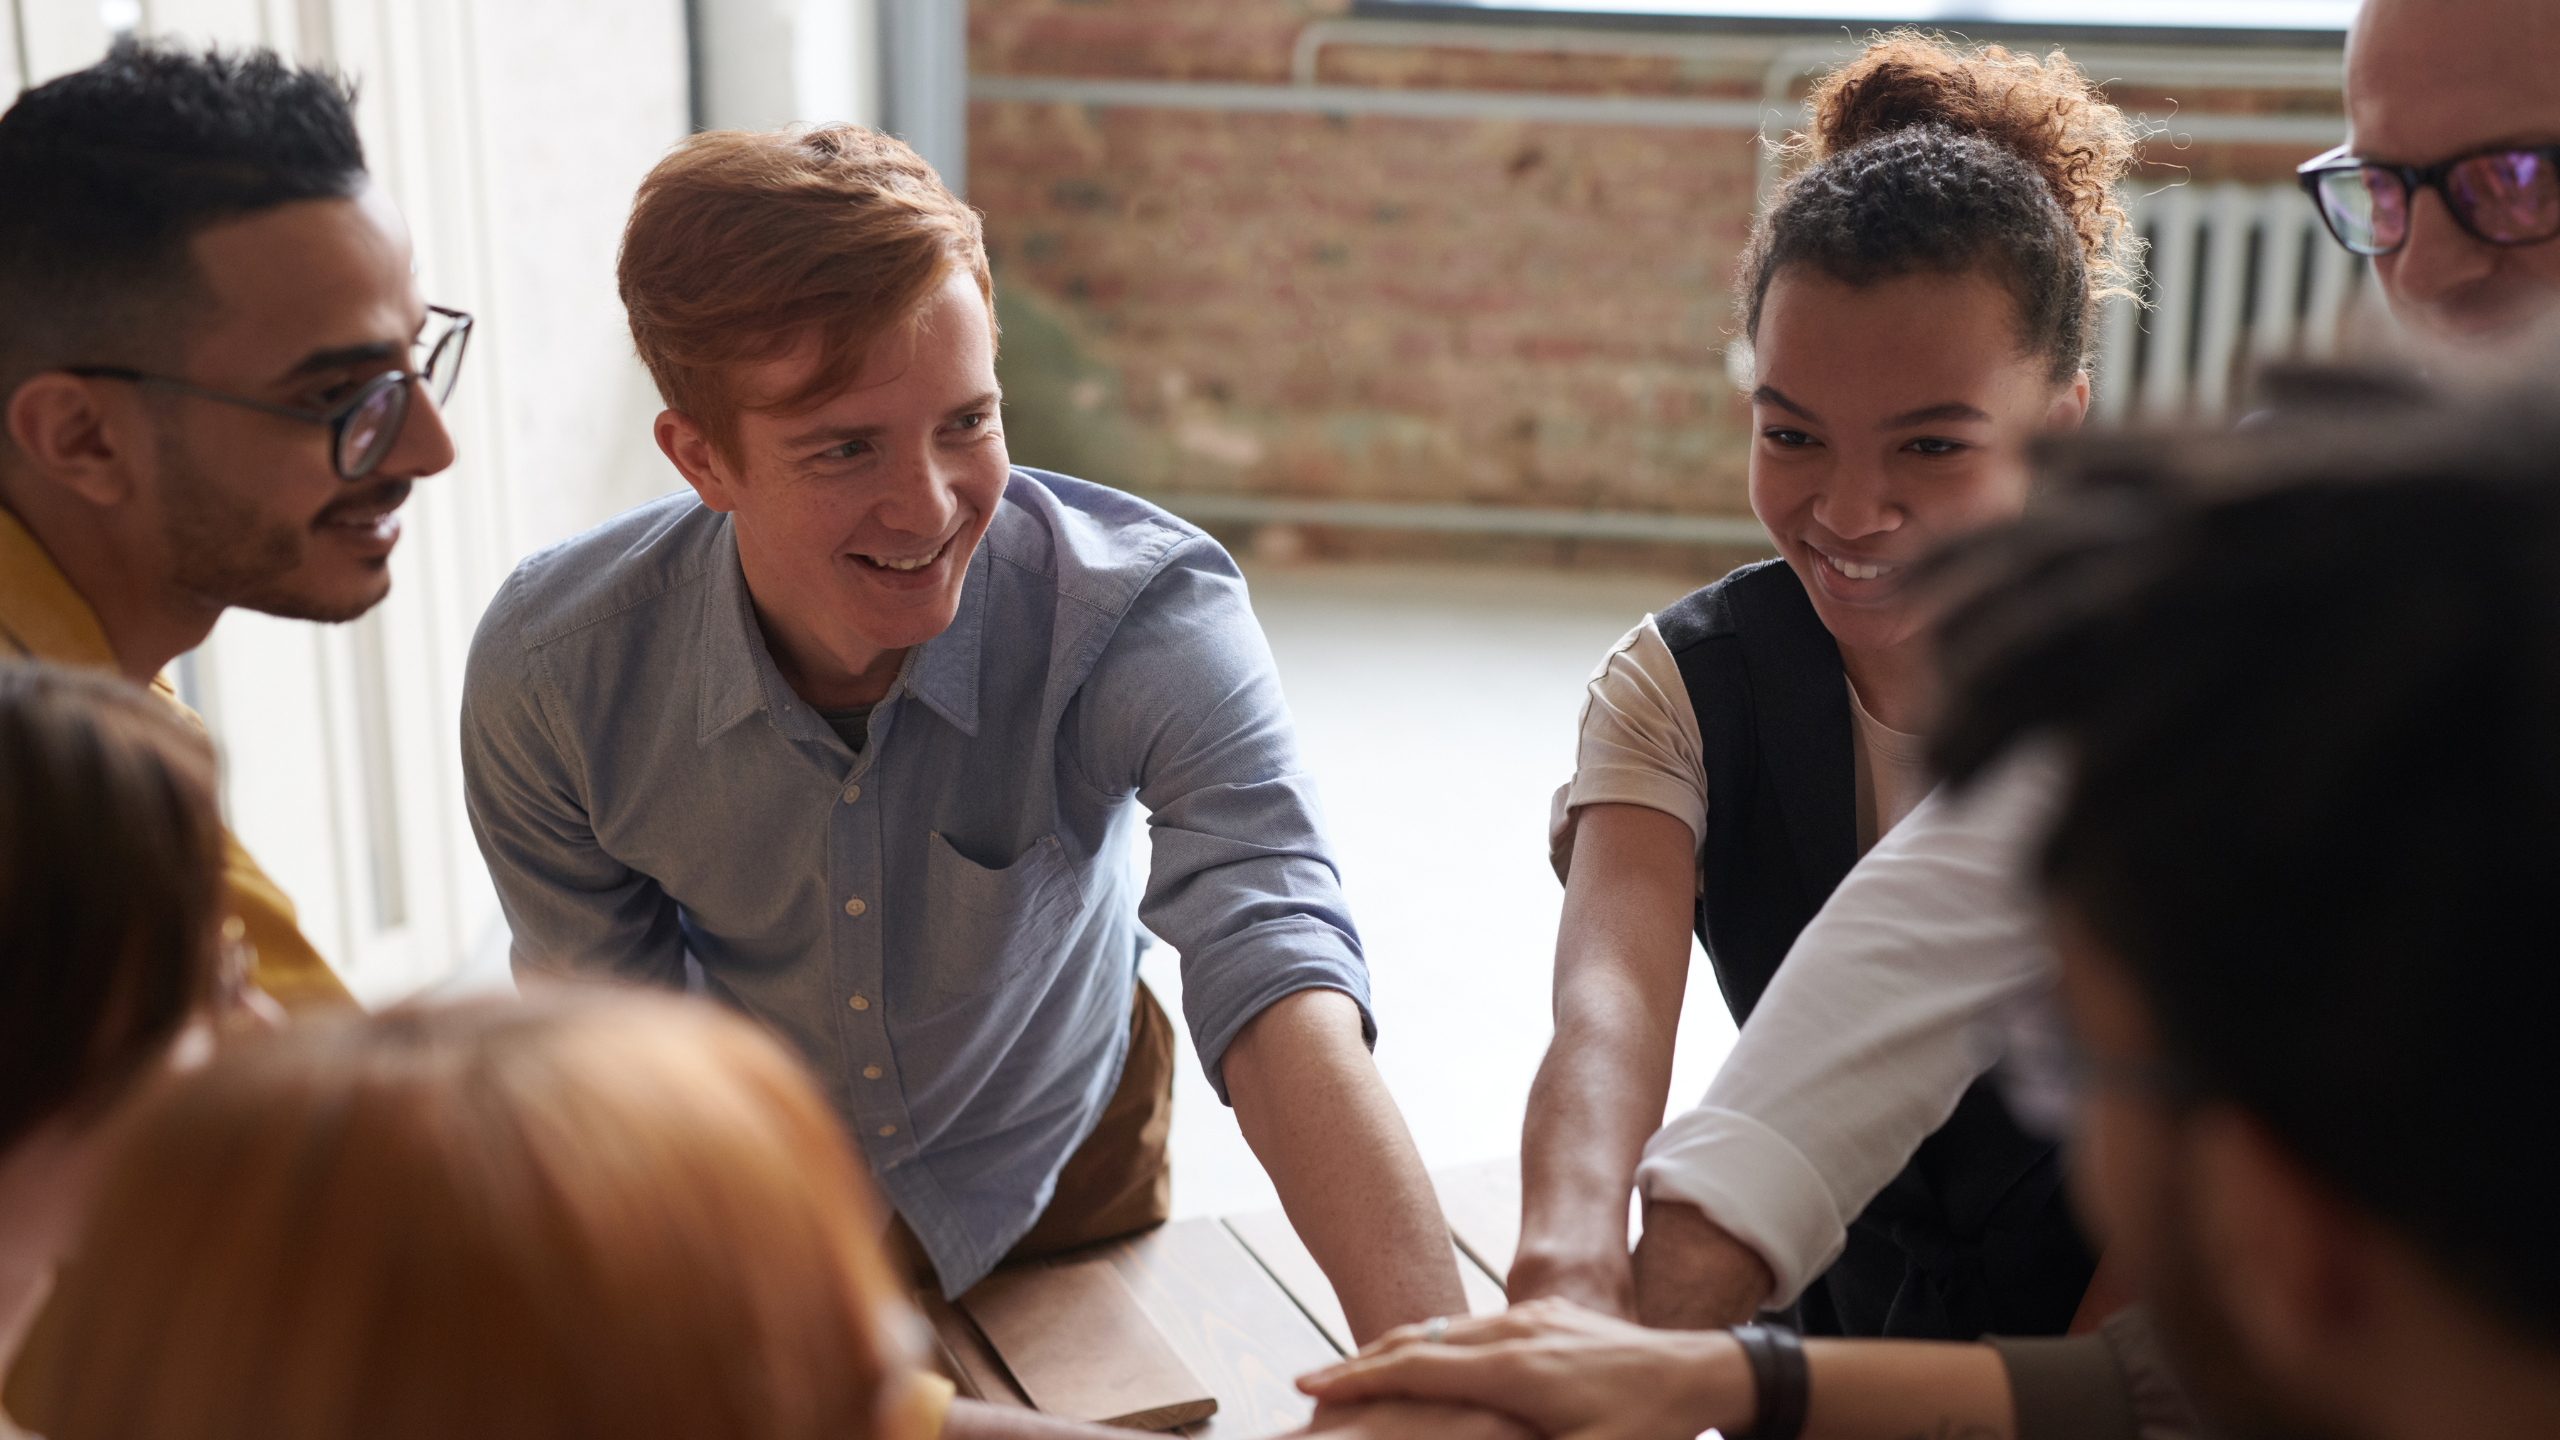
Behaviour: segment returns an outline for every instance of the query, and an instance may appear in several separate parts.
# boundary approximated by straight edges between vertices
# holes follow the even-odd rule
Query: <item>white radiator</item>
[[[2102,314],[2094,402],[2095,418],[2107,421],[2217,416],[2245,399],[2248,376],[2256,365],[2271,360],[2324,358],[2335,351],[2342,319],[2357,302],[2369,276],[2369,262],[2348,253],[2329,236],[2307,197],[2296,187],[2224,184],[2210,187],[2177,186],[2140,196],[2127,209],[2148,245],[2147,309],[2125,300],[2109,301]]]

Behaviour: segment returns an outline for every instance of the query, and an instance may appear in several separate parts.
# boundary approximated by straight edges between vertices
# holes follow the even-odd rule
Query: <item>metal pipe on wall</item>
[[[878,0],[881,67],[881,126],[913,147],[935,170],[954,193],[966,195],[968,75],[967,14],[966,0]]]
[[[882,56],[886,6],[877,0],[689,0],[686,7],[694,129],[772,129],[796,123],[850,122],[872,126],[883,124]]]

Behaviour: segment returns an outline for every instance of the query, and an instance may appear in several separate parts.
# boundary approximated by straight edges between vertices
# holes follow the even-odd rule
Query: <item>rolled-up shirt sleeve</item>
[[[1223,1051],[1250,1019],[1285,995],[1312,988],[1338,989],[1359,1005],[1365,1038],[1376,1040],[1366,965],[1323,826],[1314,780],[1304,769],[1270,649],[1250,607],[1244,580],[1216,544],[1200,538],[1177,552],[1123,617],[1085,686],[1077,752],[1089,783],[1109,793],[1131,793],[1150,810],[1151,864],[1139,910],[1142,923],[1181,955],[1184,1007],[1203,1069],[1223,1100]]]
[[[1560,880],[1568,874],[1579,810],[1590,804],[1630,804],[1658,810],[1682,821],[1693,833],[1693,860],[1703,840],[1708,803],[1698,724],[1676,661],[1660,634],[1653,616],[1648,615],[1615,644],[1589,678],[1578,723],[1576,769],[1571,779],[1554,794],[1549,825],[1550,861]]]
[[[589,818],[581,759],[549,719],[557,701],[541,669],[541,655],[519,639],[503,589],[475,636],[467,668],[460,730],[467,812],[512,933],[511,956],[516,975],[590,973],[665,985],[682,985],[684,948],[678,908],[654,880],[613,858],[598,842]]]
[[[1998,1058],[2006,1009],[2050,988],[2054,969],[2025,871],[2028,846],[2042,833],[2061,788],[2061,757],[2035,750],[2012,759],[1959,796],[1935,791],[1861,859],[1798,938],[1698,1107],[1672,1120],[1649,1141],[1636,1178],[1646,1197],[1692,1203],[1762,1256],[1777,1278],[1772,1304],[1788,1304],[1838,1256],[1853,1220],[1951,1114],[1967,1087]]]
[[[1987,1337],[2003,1361],[2012,1394],[2016,1440],[2194,1440],[2205,1432],[2184,1386],[2172,1370],[2146,1308],[2135,1304],[2117,1312],[2092,1333],[2058,1338]]]

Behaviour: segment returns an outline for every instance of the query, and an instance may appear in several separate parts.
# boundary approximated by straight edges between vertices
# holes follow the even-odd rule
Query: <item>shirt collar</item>
[[[908,690],[963,733],[973,738],[977,735],[982,646],[991,572],[991,543],[983,534],[971,559],[953,622],[940,634],[921,645],[909,664],[906,680]]]
[[[702,629],[696,653],[701,659],[697,743],[706,744],[741,721],[770,704],[757,663],[765,644],[737,552],[734,521],[724,514],[720,522],[720,537],[711,560]]]
[[[773,669],[737,553],[734,523],[724,517],[721,539],[713,558],[698,653],[702,656],[697,742],[705,744],[781,698],[768,690],[766,672]],[[991,565],[990,548],[983,537],[971,559],[954,621],[939,635],[915,648],[902,668],[900,685],[972,738],[977,734],[980,662]]]
[[[36,538],[13,513],[0,506],[0,649],[63,664],[116,668],[115,654],[94,612]]]

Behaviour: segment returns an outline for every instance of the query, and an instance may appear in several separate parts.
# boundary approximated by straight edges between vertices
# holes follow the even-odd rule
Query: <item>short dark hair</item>
[[[2058,738],[2073,778],[2041,858],[2046,890],[2133,972],[2157,1016],[2168,1061],[2196,1093],[2242,1106],[2346,1197],[2420,1246],[2454,1285],[2546,1343],[2560,1340],[2560,1238],[2550,1226],[2541,1128],[2560,1105],[2548,1034],[2560,1000],[2547,897],[2560,870],[2560,406],[2539,393],[2488,405],[2416,404],[2359,420],[2332,412],[2226,435],[2081,441],[2055,477],[2072,498],[1976,550],[1998,580],[1954,609],[1942,634],[1953,699],[1936,754],[1958,782],[2022,738]]]
[[[214,999],[224,895],[224,832],[216,809],[212,748],[169,703],[113,676],[21,660],[0,660],[0,1151],[57,1112],[110,1099],[177,1035],[187,1017]]]
[[[2099,300],[2134,293],[2140,250],[2115,191],[2135,158],[2133,125],[2059,49],[2041,61],[1997,46],[1965,47],[1907,28],[1878,38],[1857,58],[1825,78],[1808,99],[1813,123],[1789,148],[1811,162],[1784,186],[1756,222],[1741,262],[1738,301],[1747,335],[1756,341],[1767,292],[1780,271],[1803,264],[1846,284],[1864,286],[1910,273],[1987,271],[1999,278],[2018,304],[2016,327],[2021,351],[2044,360],[2052,383],[2066,382],[2089,361]]]
[[[35,373],[74,363],[161,364],[178,349],[187,318],[202,308],[201,282],[187,248],[197,232],[218,222],[296,201],[348,197],[364,183],[364,154],[352,119],[352,86],[332,73],[290,65],[267,49],[200,52],[124,39],[98,63],[28,90],[0,118],[0,401]]]

